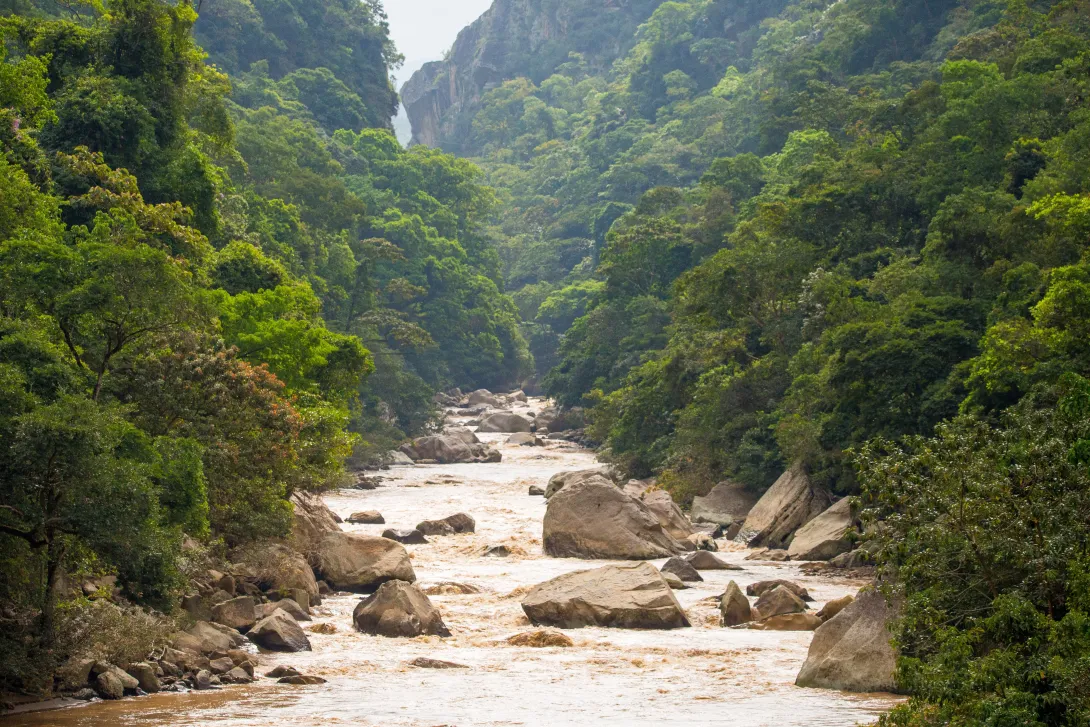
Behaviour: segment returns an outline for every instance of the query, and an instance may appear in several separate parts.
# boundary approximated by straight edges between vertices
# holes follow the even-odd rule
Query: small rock
[[[846,607],[854,601],[854,597],[849,594],[840,598],[829,601],[815,614],[824,622],[832,618],[838,614]]]
[[[804,601],[813,601],[805,588],[787,580],[779,579],[760,581],[748,585],[746,591],[747,595],[760,597],[778,587],[782,586]]]
[[[200,670],[195,676],[193,680],[193,688],[199,690],[204,690],[211,689],[213,685],[212,680],[213,676],[211,672],[207,670]]]
[[[212,660],[209,665],[209,670],[214,674],[225,674],[235,667],[234,661],[229,657],[224,657]]]
[[[790,590],[782,586],[779,586],[763,594],[753,606],[762,620],[783,614],[802,613],[806,611],[806,604]]]
[[[426,595],[467,595],[481,593],[480,589],[473,585],[453,582],[441,582],[422,589]]]
[[[783,631],[815,631],[823,622],[819,617],[812,613],[791,613],[777,615],[748,624],[748,628],[758,630]]]
[[[465,665],[452,662],[422,657],[417,657],[409,662],[409,665],[420,668],[437,669],[465,669],[470,667]]]
[[[549,647],[571,647],[575,645],[572,639],[562,632],[549,629],[540,629],[514,635],[506,639],[507,643],[516,646],[540,648]]]
[[[748,599],[742,592],[736,582],[731,580],[720,600],[720,609],[723,627],[730,627],[753,621],[752,609]]]
[[[484,553],[484,556],[489,557],[509,557],[511,553],[510,547],[504,545],[489,546]]]
[[[278,680],[278,683],[282,684],[299,685],[314,685],[325,684],[326,680],[320,677],[307,675],[294,675],[292,676],[286,676]]]
[[[666,572],[661,572],[662,576],[672,590],[683,590],[691,588],[674,573]]]
[[[94,682],[96,691],[101,698],[109,700],[121,699],[124,694],[124,688],[117,675],[110,671],[106,671],[97,675]]]
[[[545,489],[539,486],[535,485],[531,485],[529,488],[528,493],[529,496],[545,496]]]
[[[288,676],[297,676],[301,674],[297,670],[290,666],[280,665],[265,674],[266,678],[272,678],[277,679]]]
[[[309,628],[309,631],[324,635],[331,635],[337,633],[338,631],[337,627],[331,623],[319,623]]]
[[[451,525],[444,520],[433,520],[431,521],[423,521],[418,524],[415,529],[424,535],[429,536],[446,536],[453,535],[455,531]]]
[[[346,521],[351,524],[385,524],[385,520],[381,513],[374,511],[365,511],[351,514]]]
[[[424,544],[428,543],[424,533],[417,529],[403,530],[387,529],[383,532],[381,537],[389,539],[404,544]]]
[[[684,560],[697,570],[742,570],[741,567],[725,562],[710,552],[705,550],[700,550],[684,557]]]
[[[94,699],[98,696],[93,689],[85,687],[77,691],[73,696],[73,698],[83,701],[89,701]]]
[[[236,684],[242,684],[254,682],[254,676],[242,667],[234,667],[222,676],[221,680],[227,683]]]

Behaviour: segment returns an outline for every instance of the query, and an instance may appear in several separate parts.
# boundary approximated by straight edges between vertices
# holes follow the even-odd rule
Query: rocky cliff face
[[[629,48],[634,41],[635,29],[665,0],[495,0],[491,8],[460,33],[447,59],[426,64],[403,85],[401,96],[413,128],[413,142],[442,148],[457,153],[470,154],[474,150],[463,148],[476,106],[484,93],[509,79],[525,75],[537,83],[547,77],[574,52],[581,53],[589,66],[604,68]]]

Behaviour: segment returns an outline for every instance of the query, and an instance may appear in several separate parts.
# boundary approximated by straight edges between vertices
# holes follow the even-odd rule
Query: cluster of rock
[[[480,441],[473,432],[465,428],[452,428],[441,434],[421,437],[401,445],[399,451],[413,462],[419,464],[485,463],[500,462],[502,458],[501,453]]]
[[[849,497],[837,500],[824,488],[814,485],[802,467],[797,465],[787,470],[759,499],[743,485],[728,481],[719,483],[705,496],[694,498],[691,513],[692,522],[713,524],[721,528],[725,537],[741,540],[757,550],[748,559],[776,561],[830,561],[835,567],[859,567],[867,562],[867,553],[853,550],[857,523]]]

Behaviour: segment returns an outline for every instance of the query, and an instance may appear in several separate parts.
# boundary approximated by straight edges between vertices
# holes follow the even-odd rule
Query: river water
[[[857,591],[862,582],[801,575],[797,564],[744,562],[745,551],[735,545],[719,556],[743,566],[745,571],[702,571],[705,581],[676,594],[694,627],[665,632],[591,628],[567,631],[575,648],[510,647],[505,638],[530,628],[519,604],[528,587],[563,573],[602,565],[607,562],[547,558],[541,552],[541,524],[546,501],[526,494],[530,484],[544,485],[554,472],[594,466],[594,455],[565,442],[549,442],[545,448],[506,446],[506,435],[478,435],[503,451],[502,463],[401,467],[391,469],[379,489],[327,494],[326,503],[342,517],[361,510],[378,510],[385,516],[386,526],[343,525],[346,530],[378,534],[386,527],[410,528],[420,521],[465,512],[476,518],[477,533],[432,539],[428,545],[408,546],[420,586],[428,590],[447,581],[475,586],[480,593],[431,595],[454,636],[391,639],[355,633],[350,616],[359,596],[332,596],[316,609],[315,623],[335,624],[336,634],[308,634],[314,647],[308,654],[262,654],[259,673],[281,663],[329,680],[321,686],[280,686],[271,680],[209,692],[157,695],[0,719],[4,725],[73,727],[144,726],[315,727],[319,726],[404,727],[566,726],[721,725],[736,727],[842,726],[873,721],[896,702],[891,695],[861,695],[795,687],[793,681],[804,660],[812,633],[720,629],[716,599],[731,578],[741,585],[770,578],[788,578],[808,587],[817,609],[824,601]],[[464,664],[464,669],[421,669],[407,663],[420,656]],[[513,553],[505,558],[482,556],[488,546],[506,544]]]

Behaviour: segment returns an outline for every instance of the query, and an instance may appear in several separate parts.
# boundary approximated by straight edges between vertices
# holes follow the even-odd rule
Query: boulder
[[[823,621],[827,621],[834,617],[854,601],[854,597],[849,594],[839,598],[826,602],[822,608],[817,612],[817,616]]]
[[[736,582],[732,580],[728,584],[726,589],[720,598],[720,610],[722,619],[721,623],[725,627],[730,627],[750,622],[754,618],[749,600],[742,592]]]
[[[225,683],[236,684],[246,684],[254,681],[254,676],[244,669],[236,666],[220,677]]]
[[[192,680],[192,685],[195,690],[209,690],[214,686],[213,675],[209,670],[199,670],[194,676]]]
[[[353,621],[357,629],[365,633],[390,637],[414,637],[422,635],[451,636],[439,612],[424,593],[411,583],[396,580],[383,583],[376,592],[358,604],[353,613]]]
[[[398,450],[391,450],[381,455],[379,459],[379,464],[390,466],[410,466],[414,465],[413,460],[403,452]]]
[[[690,565],[697,570],[742,570],[741,567],[726,562],[706,550],[699,550],[684,557],[685,561]]]
[[[468,445],[481,444],[481,441],[472,430],[464,426],[449,427],[444,430],[443,434],[449,437],[455,438]]]
[[[416,529],[395,529],[389,528],[384,530],[381,537],[405,544],[425,544],[428,542],[423,533]]]
[[[781,579],[774,579],[755,582],[747,585],[747,595],[760,597],[773,590],[778,587],[783,587],[790,591],[800,599],[807,602],[813,600],[808,593],[807,589],[795,583]]]
[[[718,551],[718,546],[712,536],[705,532],[696,532],[679,542],[686,547],[687,550],[700,550],[712,552]]]
[[[229,656],[225,656],[211,661],[210,660],[209,669],[213,674],[221,675],[226,673],[235,667],[234,661]]]
[[[822,624],[822,620],[815,614],[807,612],[776,615],[750,624],[747,628],[759,630],[782,631],[814,631]]]
[[[896,663],[896,653],[890,642],[891,636],[887,626],[895,611],[880,593],[873,591],[864,591],[849,605],[817,629],[811,642],[806,660],[796,680],[797,686],[825,688],[856,692],[886,692],[895,690],[894,670]]]
[[[788,554],[792,560],[829,560],[852,549],[852,543],[849,534],[854,522],[851,506],[851,498],[843,498],[797,530],[788,548]]]
[[[534,421],[525,416],[511,412],[496,412],[482,418],[478,427],[478,432],[489,433],[501,433],[532,432]]]
[[[780,562],[788,561],[789,557],[786,549],[766,549],[760,549],[746,556],[744,560],[751,561],[757,561]]]
[[[612,484],[613,482],[609,475],[609,471],[606,466],[588,469],[572,471],[562,471],[553,475],[548,482],[545,493],[545,498],[550,498],[557,493],[570,484],[597,476]]]
[[[386,581],[397,580],[412,582],[416,579],[408,554],[402,545],[388,538],[349,533],[338,532],[327,535],[318,546],[318,570],[323,579],[336,590],[361,591],[370,590]]]
[[[754,605],[754,608],[758,613],[761,620],[782,614],[803,613],[807,610],[805,603],[797,596],[784,586],[779,586],[760,597]]]
[[[832,497],[826,490],[813,486],[801,465],[795,465],[783,474],[765,493],[749,512],[739,534],[751,546],[763,546],[777,548],[786,547],[797,530],[827,509],[832,503]]]
[[[865,567],[873,564],[873,560],[868,552],[862,548],[857,549],[837,555],[829,561],[829,565],[838,568],[847,568],[852,569]]]
[[[573,647],[574,643],[571,638],[561,632],[548,629],[541,629],[511,636],[506,640],[508,644],[515,646],[521,646],[537,648],[554,647]]]
[[[475,532],[475,519],[471,516],[465,513],[457,513],[443,519],[453,528],[455,533],[471,533]]]
[[[545,496],[545,489],[539,486],[535,485],[531,485],[528,490],[528,496]]]
[[[492,407],[498,407],[502,403],[499,398],[486,389],[479,389],[470,393],[467,398],[467,404],[470,406],[484,405]]]
[[[256,621],[255,610],[255,602],[251,596],[242,596],[220,603],[212,608],[212,620],[216,623],[244,632],[253,626]]]
[[[299,589],[307,592],[312,597],[319,595],[319,588],[312,568],[305,557],[298,552],[284,545],[274,543],[251,546],[241,555],[241,559],[255,575],[256,580],[261,587],[274,592],[285,592]]]
[[[199,621],[185,631],[174,635],[172,640],[175,649],[182,651],[187,651],[197,654],[206,654],[218,651],[225,651],[237,645],[236,641],[228,635],[217,629],[209,622]]]
[[[283,598],[278,601],[266,605],[267,611],[263,614],[266,616],[278,609],[284,611],[297,621],[312,621],[311,616],[300,606],[298,602],[290,598]]]
[[[157,693],[161,688],[160,682],[155,669],[152,665],[147,662],[137,662],[129,665],[126,671],[130,676],[136,680],[140,689],[147,693]]]
[[[280,678],[277,683],[281,684],[298,685],[318,685],[326,683],[325,679],[317,676],[309,675],[292,675]]]
[[[289,676],[297,676],[301,673],[293,667],[285,665],[280,665],[265,673],[265,677],[269,678],[278,679]]]
[[[669,493],[663,490],[646,490],[639,498],[659,521],[665,531],[676,540],[681,541],[687,539],[696,532],[689,520],[673,500]]]
[[[124,688],[118,676],[113,671],[106,671],[98,675],[95,679],[94,686],[95,690],[102,699],[111,700],[121,699],[124,695]]]
[[[254,643],[263,648],[275,651],[297,652],[311,650],[311,644],[300,626],[287,612],[281,609],[276,609],[272,614],[261,620],[249,631],[248,636]]]
[[[664,571],[659,572],[672,590],[684,590],[690,588],[690,587],[676,575],[672,573]]]
[[[595,475],[568,485],[549,500],[543,523],[543,546],[546,554],[555,557],[605,558],[616,559],[651,559],[672,556],[685,549],[664,530],[658,520],[642,502],[625,494],[605,478]]]
[[[305,553],[311,552],[312,548],[326,536],[331,533],[339,532],[340,528],[333,513],[325,504],[319,496],[309,493],[299,491],[290,496],[294,514],[293,521],[292,536],[296,547]]]
[[[718,525],[724,528],[725,536],[732,539],[737,534],[750,511],[759,499],[742,484],[725,480],[716,485],[707,495],[694,497],[690,517],[693,523],[709,523]]]
[[[544,442],[540,438],[529,432],[517,432],[506,439],[506,444],[522,446],[543,446]]]
[[[568,573],[535,586],[522,601],[522,608],[533,624],[572,628],[591,626],[630,628],[674,628],[690,626],[686,615],[661,574],[648,562],[621,565],[611,565],[591,570]]]
[[[701,582],[703,579],[692,565],[680,558],[676,557],[671,557],[660,569],[660,571],[673,574],[683,581],[688,582]]]
[[[408,662],[409,665],[417,668],[438,669],[464,669],[469,667],[465,665],[453,662],[424,657],[418,657]]]
[[[423,534],[427,536],[449,536],[455,533],[453,527],[445,520],[426,520],[417,524],[415,529]]]
[[[381,513],[374,511],[364,511],[362,512],[353,513],[347,518],[347,522],[351,524],[385,524],[385,520]]]
[[[499,462],[503,458],[499,452],[482,443],[467,442],[464,435],[454,432],[441,435],[431,435],[418,438],[401,446],[400,450],[415,462],[431,461],[443,464],[462,463]]]
[[[526,403],[528,400],[527,394],[522,391],[523,390],[519,390],[509,395],[509,399],[523,403]]]

